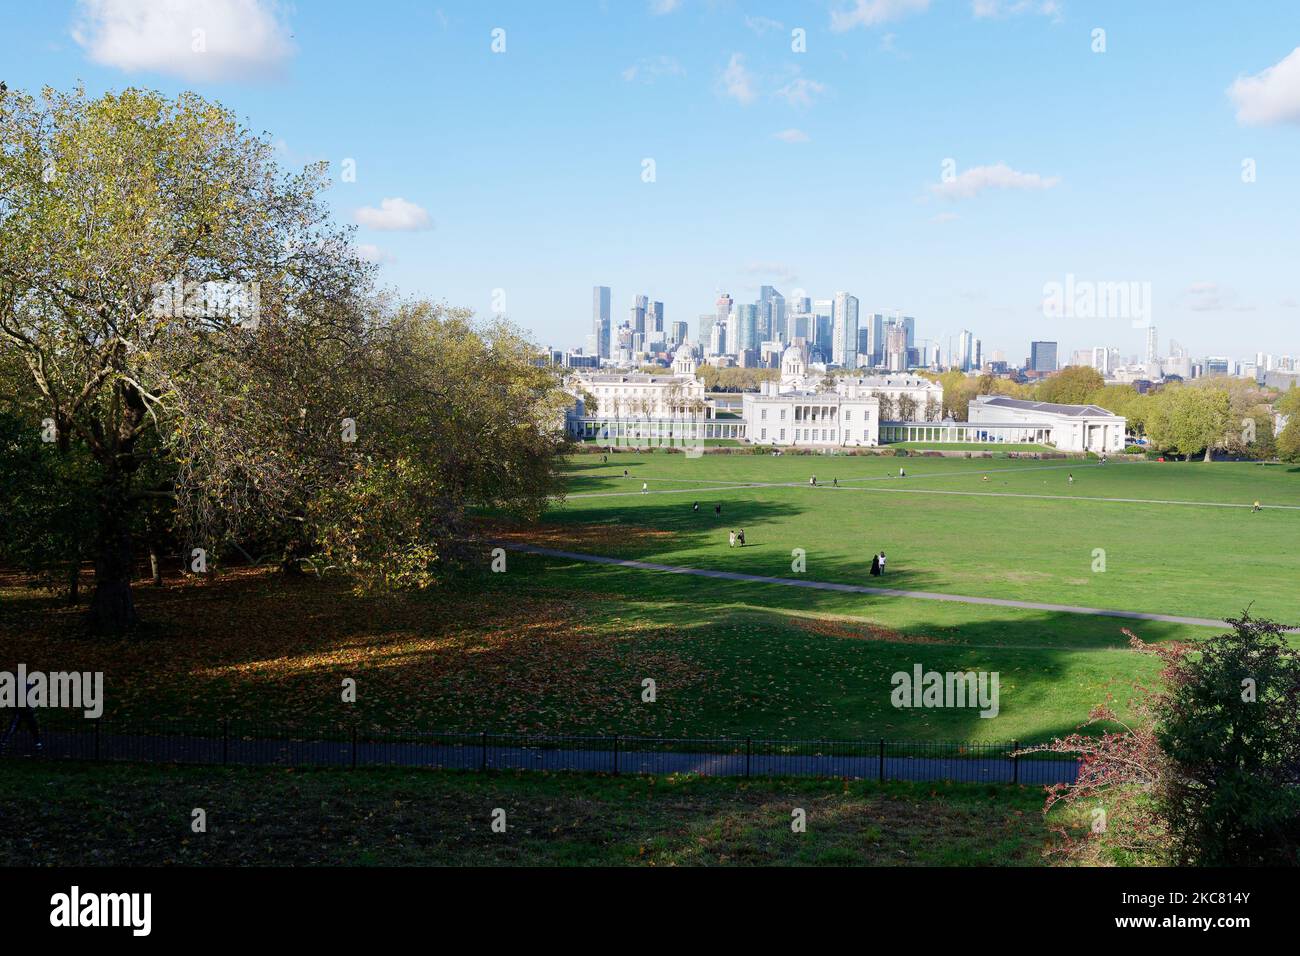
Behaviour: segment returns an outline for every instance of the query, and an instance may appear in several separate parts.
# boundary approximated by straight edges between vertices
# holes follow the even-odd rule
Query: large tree
[[[0,347],[18,356],[32,383],[18,405],[33,421],[51,420],[61,448],[79,442],[96,465],[93,542],[95,585],[90,618],[100,628],[119,629],[136,621],[131,593],[132,533],[141,499],[170,491],[139,480],[166,480],[158,462],[169,454],[182,471],[190,459],[226,460],[230,470],[251,474],[278,449],[242,439],[247,431],[230,416],[243,388],[238,357],[254,352],[262,326],[297,322],[326,303],[349,300],[368,277],[364,266],[349,252],[348,235],[331,224],[318,198],[326,171],[322,163],[293,176],[278,170],[270,137],[250,134],[225,110],[188,92],[174,99],[135,89],[91,99],[80,89],[65,93],[46,88],[39,99],[12,89],[0,94]],[[198,486],[213,476],[195,472],[187,476]]]

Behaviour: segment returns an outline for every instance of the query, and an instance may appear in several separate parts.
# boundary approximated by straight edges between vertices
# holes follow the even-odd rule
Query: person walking
[[[816,479],[815,475],[810,477],[809,482],[810,486],[816,486]]]
[[[1255,499],[1252,509],[1252,513],[1261,511],[1261,505],[1259,501]]]
[[[643,482],[641,493],[644,494],[648,494],[648,482]]]
[[[624,469],[623,476],[625,479],[630,477],[629,473],[627,469]]]
[[[899,473],[899,477],[905,477],[905,469],[901,466],[900,465]]]
[[[1071,486],[1073,484],[1074,480],[1072,473],[1071,472],[1068,476],[1068,482]]]
[[[24,693],[24,703],[16,708],[6,731],[0,739],[0,753],[6,749],[20,725],[25,726],[32,736],[35,750],[39,751],[43,750],[43,743],[41,739],[39,726],[33,709],[26,704],[27,695]],[[26,689],[29,694],[35,685],[35,678],[29,678]]]
[[[832,483],[833,487],[838,487],[838,481],[837,477],[833,477],[833,479]]]
[[[733,530],[729,532],[729,547],[734,548],[736,545],[736,538],[737,540],[736,532]]]
[[[699,507],[698,501],[695,501],[692,508],[693,512],[698,513]]]
[[[737,541],[739,546],[743,548],[745,545],[745,533],[742,527],[737,533]]]
[[[873,554],[873,557],[870,569],[871,576],[877,577],[881,574],[880,563],[880,558],[879,554]]]
[[[715,517],[720,517],[722,512],[722,507],[720,503],[715,506]]]
[[[886,562],[886,554],[882,550],[879,554],[879,566],[880,576],[883,576],[885,572]]]

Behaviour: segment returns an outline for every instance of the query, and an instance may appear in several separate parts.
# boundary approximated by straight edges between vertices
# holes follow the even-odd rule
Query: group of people
[[[870,572],[872,576],[883,576],[887,559],[884,550],[873,556]]]
[[[734,548],[738,546],[743,547],[745,544],[745,533],[743,529],[735,530],[729,532],[729,545]]]

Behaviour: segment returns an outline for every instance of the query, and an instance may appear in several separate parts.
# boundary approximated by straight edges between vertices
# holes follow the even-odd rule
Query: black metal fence
[[[1015,755],[1022,743],[867,740],[804,740],[749,738],[685,738],[432,732],[378,733],[351,726],[305,731],[239,722],[184,722],[116,728],[104,719],[43,730],[41,754],[48,757],[87,760],[216,765],[319,767],[415,767],[472,770],[528,770],[647,774],[693,774],[734,777],[799,776],[890,780],[1036,784],[1073,783],[1079,761],[1059,754]],[[36,753],[33,739],[21,729],[2,753],[11,756]]]

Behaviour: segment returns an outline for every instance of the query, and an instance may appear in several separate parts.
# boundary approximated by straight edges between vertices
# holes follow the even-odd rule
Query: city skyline
[[[176,12],[136,17],[132,0],[69,0],[9,10],[0,49],[7,85],[35,92],[52,77],[76,77],[91,95],[135,85],[220,99],[252,128],[273,130],[282,163],[291,168],[325,159],[335,182],[327,194],[337,221],[356,225],[358,248],[378,264],[382,283],[516,321],[540,342],[585,343],[573,327],[592,284],[610,285],[618,322],[633,290],[663,304],[669,319],[692,321],[721,290],[754,302],[763,284],[820,291],[853,290],[864,308],[916,315],[943,339],[968,327],[1011,354],[1032,339],[1057,339],[1064,354],[1104,344],[1142,355],[1145,334],[1125,319],[1046,318],[1041,305],[1047,283],[1149,283],[1151,320],[1198,355],[1295,354],[1300,282],[1295,278],[1292,210],[1300,206],[1300,181],[1288,174],[1300,132],[1300,7],[1280,1],[1259,3],[1228,32],[1219,5],[1188,5],[1174,13],[1123,3],[892,0],[770,3],[752,11],[727,2],[591,3],[558,9],[513,5],[385,3],[343,23],[324,6],[226,0],[205,5],[206,53],[191,54],[193,24]]]

